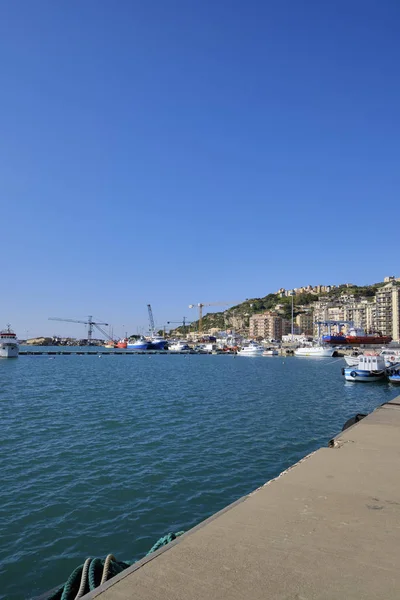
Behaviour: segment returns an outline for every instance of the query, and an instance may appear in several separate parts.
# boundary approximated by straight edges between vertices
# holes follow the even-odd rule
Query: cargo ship
[[[366,334],[362,328],[352,328],[347,335],[338,334],[336,335],[326,335],[322,336],[322,341],[327,344],[340,345],[365,345],[363,344],[384,345],[389,343],[393,340],[391,336],[385,336],[375,333]]]
[[[349,333],[346,337],[346,343],[351,345],[368,344],[377,344],[384,345],[389,343],[393,340],[391,336],[384,336],[378,333],[374,333],[366,334],[363,329],[357,328],[349,329]]]

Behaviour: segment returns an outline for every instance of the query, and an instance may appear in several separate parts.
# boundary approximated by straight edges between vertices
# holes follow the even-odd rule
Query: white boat
[[[265,349],[262,354],[264,356],[278,356],[279,354],[278,350],[274,349]]]
[[[262,356],[264,351],[264,348],[255,342],[251,342],[246,346],[242,347],[240,351],[236,354],[239,356],[247,356],[251,357],[258,356]]]
[[[170,352],[186,352],[190,351],[190,347],[189,346],[186,342],[182,341],[178,341],[178,342],[171,343],[168,348]]]
[[[384,349],[379,355],[384,359],[386,368],[389,368],[400,363],[400,353],[398,350],[394,350]],[[355,356],[351,355],[352,356],[345,356],[344,358],[348,366],[353,367],[358,366],[359,360],[359,355]]]
[[[358,356],[358,365],[354,367],[350,366],[343,369],[343,373],[345,377],[346,381],[359,382],[374,382],[383,379],[386,375],[386,367],[384,358],[382,356],[375,354],[367,354]]]
[[[335,351],[335,349],[331,347],[322,346],[318,345],[316,346],[306,346],[298,348],[294,350],[294,355],[300,357],[332,357]]]
[[[19,353],[19,347],[17,339],[15,333],[11,329],[8,324],[7,329],[0,331],[0,358],[14,358],[18,357]]]
[[[385,348],[381,351],[380,355],[384,358],[386,366],[387,367],[391,367],[396,364],[400,363],[400,349],[395,349]]]
[[[359,355],[347,355],[343,357],[347,365],[351,367],[356,366],[358,366],[359,360]]]

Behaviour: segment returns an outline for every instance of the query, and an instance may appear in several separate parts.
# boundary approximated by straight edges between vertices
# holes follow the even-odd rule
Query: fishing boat
[[[375,382],[383,379],[386,375],[386,367],[384,359],[382,356],[375,354],[363,354],[358,357],[358,365],[353,367],[349,366],[343,369],[343,373],[346,381],[359,382]]]
[[[16,335],[11,329],[10,325],[8,324],[5,330],[0,331],[0,358],[14,358],[18,357],[19,353],[19,347]]]
[[[392,367],[397,364],[400,363],[400,350],[398,349],[396,349],[386,348],[382,350],[380,354],[385,360],[386,367]]]
[[[150,341],[148,347],[149,350],[166,350],[168,342],[162,336],[156,335],[152,335],[150,339]]]
[[[264,356],[278,356],[279,354],[278,350],[274,349],[265,349],[262,354]]]
[[[187,352],[191,351],[189,346],[186,342],[182,341],[178,341],[171,344],[170,344],[168,348],[170,352]]]
[[[108,349],[114,349],[116,346],[114,342],[112,341],[107,341],[104,345],[105,348]]]
[[[300,347],[294,350],[294,356],[301,357],[332,357],[335,352],[334,348],[321,345],[317,345],[313,346],[306,346]]]
[[[248,356],[246,357],[262,356],[264,351],[264,348],[255,342],[251,342],[246,346],[242,347],[238,353],[237,352],[237,356]]]
[[[386,373],[389,381],[391,383],[400,384],[400,366],[399,364],[397,368],[387,369]]]
[[[125,349],[127,348],[128,340],[127,338],[122,338],[124,339],[121,339],[117,342],[116,347],[120,349]]]
[[[148,341],[142,336],[141,335],[138,339],[133,342],[128,342],[127,345],[127,349],[138,351],[139,350],[147,350],[149,347],[149,341]]]
[[[400,363],[400,352],[397,350],[384,349],[379,355],[383,358],[385,363],[385,367],[388,368],[392,367]],[[353,355],[349,355],[344,357],[345,361],[348,366],[353,367],[358,365],[359,359],[360,354],[355,354]]]

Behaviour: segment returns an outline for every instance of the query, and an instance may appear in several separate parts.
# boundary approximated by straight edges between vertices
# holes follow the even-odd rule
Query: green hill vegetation
[[[216,328],[221,330],[230,329],[234,329],[238,331],[245,330],[249,325],[249,319],[252,315],[269,311],[276,312],[284,318],[291,319],[291,314],[292,296],[286,297],[282,297],[278,294],[272,293],[260,298],[248,299],[242,303],[232,307],[222,312],[208,313],[202,317],[202,331],[206,332],[211,329]],[[329,293],[311,294],[313,293],[304,293],[293,296],[294,310],[294,317],[308,309],[312,308],[313,303],[321,299],[326,298],[334,300],[339,298],[343,294],[371,298],[375,296],[377,289],[385,284],[381,282],[365,286],[360,286],[349,284],[344,284],[332,289]],[[190,327],[190,331],[198,331],[198,321],[194,321]],[[181,326],[170,332],[172,335],[177,334],[182,334],[183,330]]]

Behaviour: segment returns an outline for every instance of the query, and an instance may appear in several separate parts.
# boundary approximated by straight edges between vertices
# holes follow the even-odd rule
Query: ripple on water
[[[357,412],[367,412],[396,395],[396,390],[388,386],[369,386],[345,385],[340,374],[341,362],[300,359],[234,359],[228,356],[152,357],[109,356],[101,361],[85,356],[58,357],[54,360],[30,356],[0,363],[2,382],[0,409],[1,422],[2,482],[0,489],[0,599],[18,600],[38,594],[59,584],[87,556],[114,553],[121,559],[134,560],[147,551],[158,537],[169,531],[187,529],[263,483],[308,453],[323,445],[339,430],[346,419]]]

